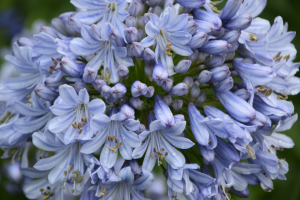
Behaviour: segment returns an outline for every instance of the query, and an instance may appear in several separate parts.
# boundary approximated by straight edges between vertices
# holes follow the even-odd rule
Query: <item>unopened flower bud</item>
[[[138,42],[139,42],[143,39],[145,38],[145,34],[143,30],[142,29],[138,29]]]
[[[110,92],[113,98],[122,98],[125,94],[127,90],[125,86],[123,86],[125,85],[121,83],[117,83],[114,87],[111,88]]]
[[[183,102],[182,100],[175,100],[172,102],[172,106],[176,112],[177,111],[178,111],[182,108]]]
[[[169,92],[173,86],[173,80],[169,78],[167,78],[163,81],[162,88],[167,92]]]
[[[136,42],[138,39],[138,32],[136,28],[134,27],[129,27],[131,28],[126,28],[124,31],[126,41],[131,44],[134,42]]]
[[[37,87],[34,91],[36,95],[46,101],[53,101],[58,97],[58,93],[52,90],[47,87],[42,87],[44,86],[38,88]]]
[[[148,88],[147,86],[147,93],[143,96],[150,98],[153,96],[154,92],[154,87],[153,86],[149,86]]]
[[[204,45],[208,40],[208,34],[204,32],[199,32],[195,34],[192,38],[188,44],[192,49],[197,49]]]
[[[163,99],[166,104],[166,105],[170,106],[172,102],[172,97],[169,95],[167,95],[163,97]]]
[[[209,80],[210,82],[210,80],[212,76],[212,72],[211,72],[207,70],[203,70],[199,75],[197,78],[197,81],[201,84],[207,83]]]
[[[131,1],[131,2],[128,8],[128,13],[132,16],[137,17],[140,13],[142,11],[143,5],[139,0],[135,0]]]
[[[120,64],[118,68],[118,72],[117,70],[118,75],[122,77],[126,77],[129,73],[129,71],[128,67],[124,66],[126,65]]]
[[[221,55],[226,54],[231,47],[231,43],[230,45],[227,41],[221,40],[212,40],[203,45],[199,50],[207,54],[216,55]]]
[[[180,83],[178,84],[172,88],[170,92],[169,93],[170,95],[174,97],[177,96],[182,96],[188,93],[188,88],[186,84],[184,83]]]
[[[113,28],[110,33],[109,35],[109,39],[112,45],[116,47],[125,46],[125,42],[123,38],[119,32],[115,29]]]
[[[227,77],[227,78],[217,83],[216,87],[215,85],[215,90],[219,91],[220,92],[225,92],[230,90],[233,86],[233,81],[232,77]]]
[[[220,18],[224,21],[228,21],[236,14],[240,7],[242,3],[242,0],[228,0],[224,7],[220,16]]]
[[[86,83],[82,81],[78,81],[76,82],[71,86],[76,90],[74,91],[78,92],[82,89],[86,89],[88,92],[88,88]]]
[[[190,94],[191,96],[191,101],[194,101],[200,94],[200,90],[199,86],[195,85],[191,88]]]
[[[106,81],[105,81],[101,79],[97,79],[92,83],[94,87],[97,91],[101,92],[102,87],[105,85],[107,85]]]
[[[212,56],[208,59],[205,61],[205,65],[209,67],[218,67],[222,65],[224,65],[222,64],[226,61],[225,60],[226,55],[222,55],[218,56],[214,55]]]
[[[63,57],[63,58],[59,63],[60,70],[69,75],[76,78],[80,78],[82,77],[85,65],[84,63],[79,62],[75,62],[65,57]]]
[[[101,96],[105,98],[108,98],[112,96],[110,90],[111,92],[111,87],[107,85],[103,85],[101,89]]]
[[[194,105],[201,106],[206,100],[206,93],[204,92],[202,92],[196,99],[194,103],[196,104]]]
[[[246,29],[251,25],[252,19],[251,15],[249,14],[243,14],[241,15],[240,15],[232,19],[223,25],[224,27],[225,28],[229,30],[242,30]]]
[[[168,73],[166,69],[165,69],[161,63],[157,63],[154,67],[152,77],[156,83],[160,86],[162,85],[164,80],[168,77]]]
[[[87,83],[92,83],[96,78],[98,71],[90,67],[85,67],[83,77],[83,81]]]
[[[130,100],[130,105],[134,108],[138,110],[141,110],[143,108],[144,102],[142,101],[141,100],[139,97],[131,97]]]
[[[70,17],[68,20],[68,24],[72,29],[78,33],[82,32],[81,31],[82,24],[78,19],[74,17]]]
[[[125,21],[125,23],[128,28],[132,27],[136,27],[136,18],[132,16],[128,16]]]
[[[133,97],[137,97],[143,95],[145,95],[147,92],[147,85],[143,83],[140,82],[140,81],[136,81],[132,84],[131,88],[131,92]]]
[[[189,69],[192,63],[190,60],[184,60],[180,61],[177,65],[177,66],[174,67],[174,69],[176,73],[180,73],[185,74]]]
[[[192,78],[188,76],[186,76],[183,81],[183,84],[184,82],[189,89],[193,87],[194,83],[194,82],[193,78]]]
[[[213,69],[209,71],[212,73],[212,78],[211,76],[210,82],[218,82],[223,80],[230,76],[231,73],[228,67],[227,66],[223,66],[221,67],[213,68]]]
[[[155,59],[155,53],[149,48],[145,48],[143,54],[143,59],[146,61],[151,61]]]

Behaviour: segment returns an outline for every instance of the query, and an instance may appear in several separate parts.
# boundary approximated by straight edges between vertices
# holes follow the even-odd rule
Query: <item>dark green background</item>
[[[300,121],[295,124],[291,130],[284,132],[294,140],[295,146],[293,149],[286,150],[278,154],[278,157],[287,159],[290,167],[290,171],[287,175],[287,181],[282,181],[278,180],[274,181],[274,190],[269,193],[264,191],[258,186],[249,186],[250,192],[249,200],[263,200],[268,199],[281,200],[285,199],[294,200],[300,199],[300,137],[299,133],[300,127]],[[74,7],[70,4],[68,0],[0,0],[0,12],[6,9],[13,7],[17,8],[20,13],[20,16],[25,18],[25,27],[31,27],[32,22],[38,19],[42,19],[48,22],[53,18],[64,12],[70,11],[74,11]],[[273,23],[275,17],[282,16],[284,21],[288,22],[290,31],[295,31],[300,33],[300,1],[296,0],[269,0],[266,8],[260,16],[261,17],[267,19],[272,23]],[[7,180],[3,176],[3,171],[0,171],[2,178],[0,178],[0,200],[18,199],[19,200],[26,199],[20,194],[11,195],[5,192],[3,185]],[[290,97],[289,100],[292,100],[295,106],[295,112],[300,114],[300,95],[296,97]],[[5,38],[2,30],[0,30],[0,47],[10,45],[10,41]],[[300,37],[296,36],[293,42],[298,50],[300,48]],[[300,62],[300,57],[299,53],[295,61],[296,62]],[[232,199],[238,200],[239,198],[233,195]],[[0,65],[3,60],[0,57]],[[0,160],[0,164],[3,164],[3,160]]]

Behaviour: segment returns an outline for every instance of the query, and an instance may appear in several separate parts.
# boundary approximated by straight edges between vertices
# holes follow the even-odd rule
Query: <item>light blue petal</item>
[[[134,149],[132,153],[132,158],[135,159],[141,158],[144,154],[148,146],[150,139],[146,139],[146,141],[140,146]]]
[[[177,169],[182,168],[185,163],[185,158],[182,154],[182,153],[177,150],[171,145],[169,143],[163,136],[158,136],[160,137],[160,141],[161,143],[160,145],[163,149],[164,147],[167,152],[168,150],[168,155],[164,157],[166,161],[170,164],[172,168]]]
[[[181,132],[182,134],[186,126],[186,121],[181,121],[183,122],[178,122],[171,127],[167,129],[164,129],[163,132],[166,133],[171,136],[176,136],[181,134]]]
[[[135,148],[141,145],[141,141],[137,134],[134,132],[127,130],[125,127],[121,126],[121,132],[122,130],[121,136],[123,141],[128,144],[132,147],[136,147]]]
[[[189,33],[182,31],[177,31],[175,32],[170,33],[170,40],[173,41],[172,44],[173,47],[174,43],[176,43],[181,45],[185,45],[190,42],[190,41],[192,37]]]
[[[15,123],[14,124],[13,129],[18,132],[21,133],[25,134],[34,132],[43,127],[52,116],[52,113],[49,113],[45,115],[36,119],[34,119],[29,121],[22,118],[21,118]]]
[[[101,152],[100,157],[100,161],[101,165],[106,166],[104,167],[110,168],[114,166],[116,162],[118,154],[118,150],[114,151],[113,151],[107,148],[111,147],[109,148],[115,148],[115,144],[116,143],[107,141],[104,146]]]
[[[98,133],[99,134],[95,136],[97,137],[94,137],[92,141],[90,141],[83,145],[81,149],[81,153],[88,154],[92,153],[98,150],[104,143],[107,139],[107,133],[108,129],[104,129],[102,132]]]
[[[40,116],[45,114],[49,111],[45,109],[46,110],[41,110],[37,108],[31,107],[28,105],[19,101],[15,101],[13,105],[16,110],[20,113],[26,116]]]
[[[19,76],[14,78],[10,78],[5,82],[5,86],[7,86],[7,88],[15,90],[20,89],[24,89],[31,86],[37,82],[37,81],[41,79],[41,77],[40,73],[34,73],[24,76]]]
[[[131,131],[135,131],[139,129],[140,125],[140,122],[137,120],[129,119],[122,122],[122,123],[127,129]]]
[[[52,143],[46,138],[44,133],[42,132],[35,132],[32,136],[32,140],[34,145],[38,148],[46,151],[50,151],[54,152],[63,149],[65,146],[61,144]]]
[[[47,178],[42,178],[44,179],[40,179],[32,181],[31,181],[24,185],[23,190],[27,198],[32,199],[36,199],[41,196],[40,188],[45,188],[50,185]]]
[[[21,168],[20,170],[24,176],[26,176],[30,178],[43,178],[47,176],[49,172],[48,170],[46,171],[42,171],[32,168]]]
[[[147,37],[143,39],[140,43],[142,46],[147,47],[152,46],[153,45],[155,40],[154,37],[147,36]]]
[[[60,86],[59,89],[59,94],[61,98],[62,98],[64,102],[70,105],[75,105],[79,103],[78,96],[74,88],[70,86],[65,84],[65,85]]]
[[[142,170],[144,174],[150,173],[153,169],[155,165],[157,159],[158,158],[154,157],[153,158],[149,155],[152,154],[154,146],[155,146],[155,140],[154,142],[155,138],[153,137],[152,136],[149,140],[149,143],[147,151],[144,158],[142,166]]]
[[[128,183],[132,184],[134,180],[134,175],[131,170],[131,168],[129,165],[128,167],[122,168],[119,173],[119,177],[123,180],[124,183]]]
[[[65,130],[69,127],[71,126],[71,125],[75,120],[76,116],[76,112],[74,111],[66,115],[60,117],[56,117],[52,119],[49,123],[48,127],[51,132],[55,133],[59,133]]]
[[[151,123],[149,126],[150,133],[151,132],[153,132],[158,130],[162,130],[166,129],[166,125],[161,121],[160,120],[156,120],[152,122]]]
[[[145,28],[145,32],[146,30],[147,35],[153,38],[156,36],[154,35],[158,35],[160,32],[159,28],[156,26],[150,21],[146,24]]]
[[[77,13],[74,17],[81,21],[81,22],[85,24],[89,24],[89,25],[94,23],[100,20],[103,15],[104,14],[106,13],[108,9],[104,10],[96,10],[82,11]]]
[[[81,38],[75,38],[71,41],[70,46],[70,48],[73,53],[77,55],[85,56],[93,54],[97,52],[102,48],[103,48],[104,44],[103,43],[89,44]]]
[[[44,170],[49,170],[55,167],[56,166],[64,160],[68,160],[67,158],[69,154],[69,148],[66,148],[61,151],[53,156],[39,160],[33,167],[36,169],[43,171]]]
[[[133,182],[132,187],[139,190],[144,190],[150,187],[154,181],[154,177],[152,173],[148,173],[150,174],[146,174],[137,179]]]
[[[92,118],[91,123],[91,128],[95,131],[101,131],[111,120],[107,115],[100,113],[98,114],[97,114]]]
[[[91,26],[83,25],[81,29],[81,33],[82,37],[87,43],[91,44],[95,44],[99,43],[97,44],[104,42],[104,41],[100,39],[100,38],[96,33]]]
[[[86,89],[84,88],[85,89],[81,89],[79,92],[78,97],[79,101],[85,104],[88,104],[90,100],[89,95]]]
[[[65,179],[64,174],[64,170],[65,172],[68,168],[67,169],[68,164],[68,160],[66,159],[62,160],[61,161],[61,162],[53,168],[50,172],[48,176],[49,183],[54,184],[64,180]]]
[[[87,104],[87,105],[90,110],[90,111],[92,114],[93,115],[100,114],[98,113],[103,114],[105,112],[106,108],[106,106],[104,102],[102,101],[104,100],[99,99],[95,99],[93,100]]]
[[[194,143],[190,140],[186,138],[180,136],[176,136],[178,137],[172,135],[164,134],[163,136],[169,143],[178,148],[183,149],[188,149],[192,147],[193,145],[194,147]]]
[[[51,112],[55,115],[58,116],[63,116],[68,114],[74,111],[75,110],[75,106],[74,105],[62,104],[54,104],[54,105],[50,107]]]

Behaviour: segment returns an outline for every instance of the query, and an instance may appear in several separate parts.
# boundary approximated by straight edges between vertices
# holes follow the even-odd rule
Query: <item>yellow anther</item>
[[[39,155],[42,155],[42,151],[43,152],[40,148],[39,150]]]
[[[43,192],[45,190],[42,188],[41,187],[40,192]]]
[[[254,152],[250,145],[247,145],[246,148],[248,152],[249,157],[253,159],[254,161],[256,158],[255,153]]]
[[[80,178],[78,178],[77,182],[80,183],[82,181],[83,177],[82,175]]]
[[[150,157],[152,158],[156,157],[152,154],[150,154]]]
[[[72,169],[72,166],[69,166],[68,170],[68,174]]]
[[[165,157],[168,156],[168,151],[165,152]]]
[[[162,147],[162,151],[165,151],[164,147],[163,149]]]
[[[158,162],[160,166],[162,163],[160,160],[159,162]]]
[[[116,151],[116,148],[114,148],[108,147],[108,149],[114,152]]]
[[[160,159],[162,160],[164,158],[163,155],[160,155]]]
[[[63,186],[59,187],[62,189],[65,189],[65,187]]]
[[[44,199],[48,199],[50,197],[47,195],[42,198]]]
[[[172,49],[172,45],[170,41],[166,46],[165,48],[165,52],[168,56],[172,56],[171,49]]]
[[[64,175],[66,176],[67,175],[67,171],[64,171]]]
[[[83,129],[81,127],[78,132],[80,135],[82,133]]]
[[[72,194],[74,191],[74,189],[72,189],[71,192]]]
[[[123,145],[123,142],[118,143],[121,145]]]
[[[114,148],[118,149],[119,147],[119,145],[115,145],[117,146]]]

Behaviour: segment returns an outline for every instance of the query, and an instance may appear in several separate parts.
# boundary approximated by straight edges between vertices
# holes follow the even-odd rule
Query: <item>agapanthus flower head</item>
[[[292,42],[296,32],[289,32],[281,17],[277,17],[272,26],[267,20],[257,17],[266,5],[266,0],[228,0],[221,11],[218,1],[204,0],[131,0],[70,0],[78,11],[64,13],[51,21],[52,26],[42,26],[32,39],[23,37],[13,43],[12,54],[4,57],[18,71],[18,75],[0,80],[0,146],[4,151],[2,158],[11,158],[11,164],[20,159],[21,173],[31,179],[23,188],[26,197],[32,199],[37,198],[63,200],[65,194],[80,196],[80,200],[146,200],[145,190],[155,183],[153,173],[162,170],[166,179],[169,199],[185,198],[190,200],[231,199],[231,194],[246,198],[250,193],[248,185],[260,185],[264,191],[272,191],[275,179],[286,180],[285,175],[288,171],[288,162],[280,158],[276,151],[291,148],[295,145],[291,138],[282,133],[291,128],[298,118],[293,103],[287,100],[287,95],[297,95],[300,91],[300,79],[295,76],[300,64],[294,61],[297,52]],[[36,156],[28,155],[32,151]]]

